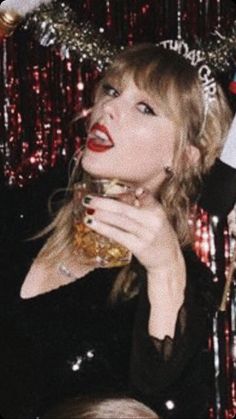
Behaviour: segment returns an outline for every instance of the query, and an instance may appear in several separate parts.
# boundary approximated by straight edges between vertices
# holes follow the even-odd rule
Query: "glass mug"
[[[81,256],[84,263],[87,264],[94,264],[103,267],[111,267],[124,266],[130,263],[133,254],[125,247],[115,241],[101,235],[84,224],[83,220],[86,214],[86,207],[84,207],[82,203],[84,196],[89,195],[94,195],[102,197],[107,197],[118,200],[128,201],[130,205],[135,205],[135,189],[129,185],[116,179],[95,179],[91,178],[81,182],[76,183],[74,186],[74,207],[73,211],[74,219],[74,242],[77,254]]]

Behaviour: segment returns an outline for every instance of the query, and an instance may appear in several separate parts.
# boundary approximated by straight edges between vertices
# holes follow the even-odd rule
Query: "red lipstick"
[[[87,148],[95,152],[102,152],[106,151],[114,146],[114,143],[109,133],[109,132],[105,126],[98,123],[95,123],[92,127],[89,133],[87,141]]]

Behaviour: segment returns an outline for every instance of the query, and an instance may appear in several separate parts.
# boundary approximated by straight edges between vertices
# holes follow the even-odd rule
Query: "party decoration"
[[[236,241],[230,235],[225,220],[221,220],[215,216],[211,216],[206,212],[199,208],[196,209],[196,218],[192,219],[195,235],[194,243],[196,252],[200,259],[210,267],[215,276],[214,281],[216,289],[222,290],[222,298],[220,306],[213,319],[213,326],[209,338],[209,349],[213,354],[215,379],[211,405],[209,412],[209,419],[234,419],[236,412],[235,374],[236,356],[236,282],[235,259]]]
[[[18,25],[21,20],[21,16],[14,11],[0,11],[0,39],[5,38],[3,37],[8,36],[12,35],[12,34]]]
[[[203,87],[203,93],[207,107],[210,102],[215,99],[216,90],[216,84],[215,80],[213,76],[209,65],[207,65],[206,58],[204,51],[193,49],[191,50],[186,42],[180,39],[175,40],[169,40],[161,41],[160,43],[164,48],[174,50],[185,57],[192,65],[198,67],[198,75]]]
[[[1,12],[14,12],[18,15],[22,17],[26,15],[28,13],[37,8],[42,4],[46,4],[52,1],[50,0],[23,0],[25,1],[19,0],[5,0],[1,2],[0,9]]]
[[[52,0],[26,0],[23,2],[20,0],[6,0],[1,3],[0,8],[0,38],[12,35],[12,34],[17,27],[20,22],[23,18],[25,14],[31,11],[38,6],[43,3],[47,3]]]
[[[99,69],[102,69],[114,56],[122,47],[108,41],[104,34],[104,27],[99,28],[90,21],[79,22],[68,3],[55,1],[49,2],[45,1],[39,8],[26,16],[27,18],[23,28],[30,29],[35,38],[44,46],[52,45],[60,48],[62,56],[68,58],[72,56],[78,57],[81,63],[85,60],[93,60]],[[230,71],[236,58],[236,21],[234,21],[230,31],[223,30],[220,26],[221,19],[220,10],[222,9],[220,0],[216,0],[216,12],[215,28],[213,27],[213,33],[205,39],[198,38],[190,39],[191,49],[201,50],[201,53],[214,71],[223,72]],[[191,12],[185,8],[182,0],[177,0],[177,4],[176,11],[177,15],[176,20],[177,27],[175,35],[176,40],[181,40],[185,39],[185,28],[183,16],[187,23],[187,13]],[[203,14],[212,12],[207,5],[203,8],[201,0],[199,8],[200,17],[203,18]],[[145,16],[151,7],[148,1],[145,7],[141,8],[141,13]],[[134,35],[128,34],[128,38],[124,44],[130,44],[135,42]],[[170,6],[166,3],[165,7],[163,4],[163,12],[170,13]],[[107,0],[107,11],[111,14],[111,2]],[[160,27],[160,34],[164,40],[164,33]],[[137,20],[137,12],[131,19]],[[111,19],[106,23],[111,25]],[[18,0],[6,0],[13,2]]]
[[[236,247],[235,245],[231,259],[230,265],[228,269],[227,276],[225,283],[225,285],[221,303],[219,309],[221,311],[226,311],[228,298],[229,298],[230,290],[233,279],[234,271],[235,271],[236,255]]]
[[[65,2],[59,3],[54,1],[48,5],[42,4],[37,11],[29,15],[24,25],[24,29],[30,29],[31,32],[41,45],[47,47],[51,45],[58,47],[63,58],[69,58],[74,57],[78,58],[80,63],[82,63],[87,60],[92,60],[100,71],[106,64],[110,62],[119,49],[114,46],[97,30],[88,22],[82,23],[77,23],[75,15],[71,8]]]
[[[230,30],[231,31],[221,30],[215,30],[208,41],[203,43],[203,47],[205,51],[207,59],[215,71],[224,72],[231,71],[235,67],[236,57],[236,21],[234,21]]]
[[[61,59],[60,55],[48,49],[39,50],[35,44],[28,40],[21,47],[13,43],[10,37],[3,45],[3,53],[0,57],[0,66],[2,66],[2,77],[0,84],[2,95],[0,99],[0,156],[5,156],[2,160],[4,175],[9,186],[16,186],[23,187],[41,174],[58,163],[68,162],[81,143],[84,133],[83,120],[73,123],[74,118],[76,114],[86,114],[85,107],[91,95],[93,80],[96,76],[96,71],[88,66],[79,69],[77,63]],[[18,63],[17,59],[18,53],[21,58]],[[40,63],[38,61],[39,53],[41,58]]]
[[[236,239],[236,206],[234,206],[234,207],[230,213],[229,214],[227,218],[229,231],[233,238]]]

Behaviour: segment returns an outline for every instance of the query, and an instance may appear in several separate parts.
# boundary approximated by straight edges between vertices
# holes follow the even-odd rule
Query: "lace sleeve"
[[[190,389],[190,381],[193,388],[192,392],[197,391],[196,387],[199,379],[202,353],[206,353],[208,333],[209,320],[217,307],[218,300],[212,273],[198,259],[192,252],[187,252],[185,256],[187,272],[187,282],[184,301],[180,309],[177,317],[174,338],[172,339],[168,336],[161,340],[149,335],[148,330],[148,326],[150,307],[147,295],[147,290],[146,281],[143,280],[137,312],[133,338],[133,348],[131,360],[131,385],[136,394],[140,394],[145,395],[144,401],[146,400],[149,404],[153,403],[154,407],[164,403],[163,400],[173,399],[173,394],[180,393],[182,388],[182,398],[185,391],[185,386]]]
[[[151,336],[150,338],[161,359],[166,362],[170,360],[173,355],[174,339],[169,336],[165,336],[165,338],[163,339],[159,339],[155,337]],[[177,321],[177,327],[179,331],[180,335],[183,335],[185,331],[186,325],[186,308],[183,303],[180,309],[178,314]]]

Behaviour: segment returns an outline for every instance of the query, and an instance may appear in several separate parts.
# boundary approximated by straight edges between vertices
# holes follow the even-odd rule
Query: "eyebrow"
[[[147,90],[141,88],[136,84],[134,80],[133,81],[137,89],[138,93],[139,94],[144,96],[140,98],[141,103],[142,102],[147,102],[156,110],[160,112],[161,111],[166,117],[167,115],[165,111],[164,113],[164,105],[163,107],[162,102],[160,99],[156,99],[155,100],[154,95],[150,94]],[[112,75],[108,76],[103,79],[101,87],[103,85],[110,84],[115,87],[113,88],[121,89],[121,90],[125,89],[127,85],[124,81],[125,77],[124,76],[121,80],[118,75],[116,76]]]

